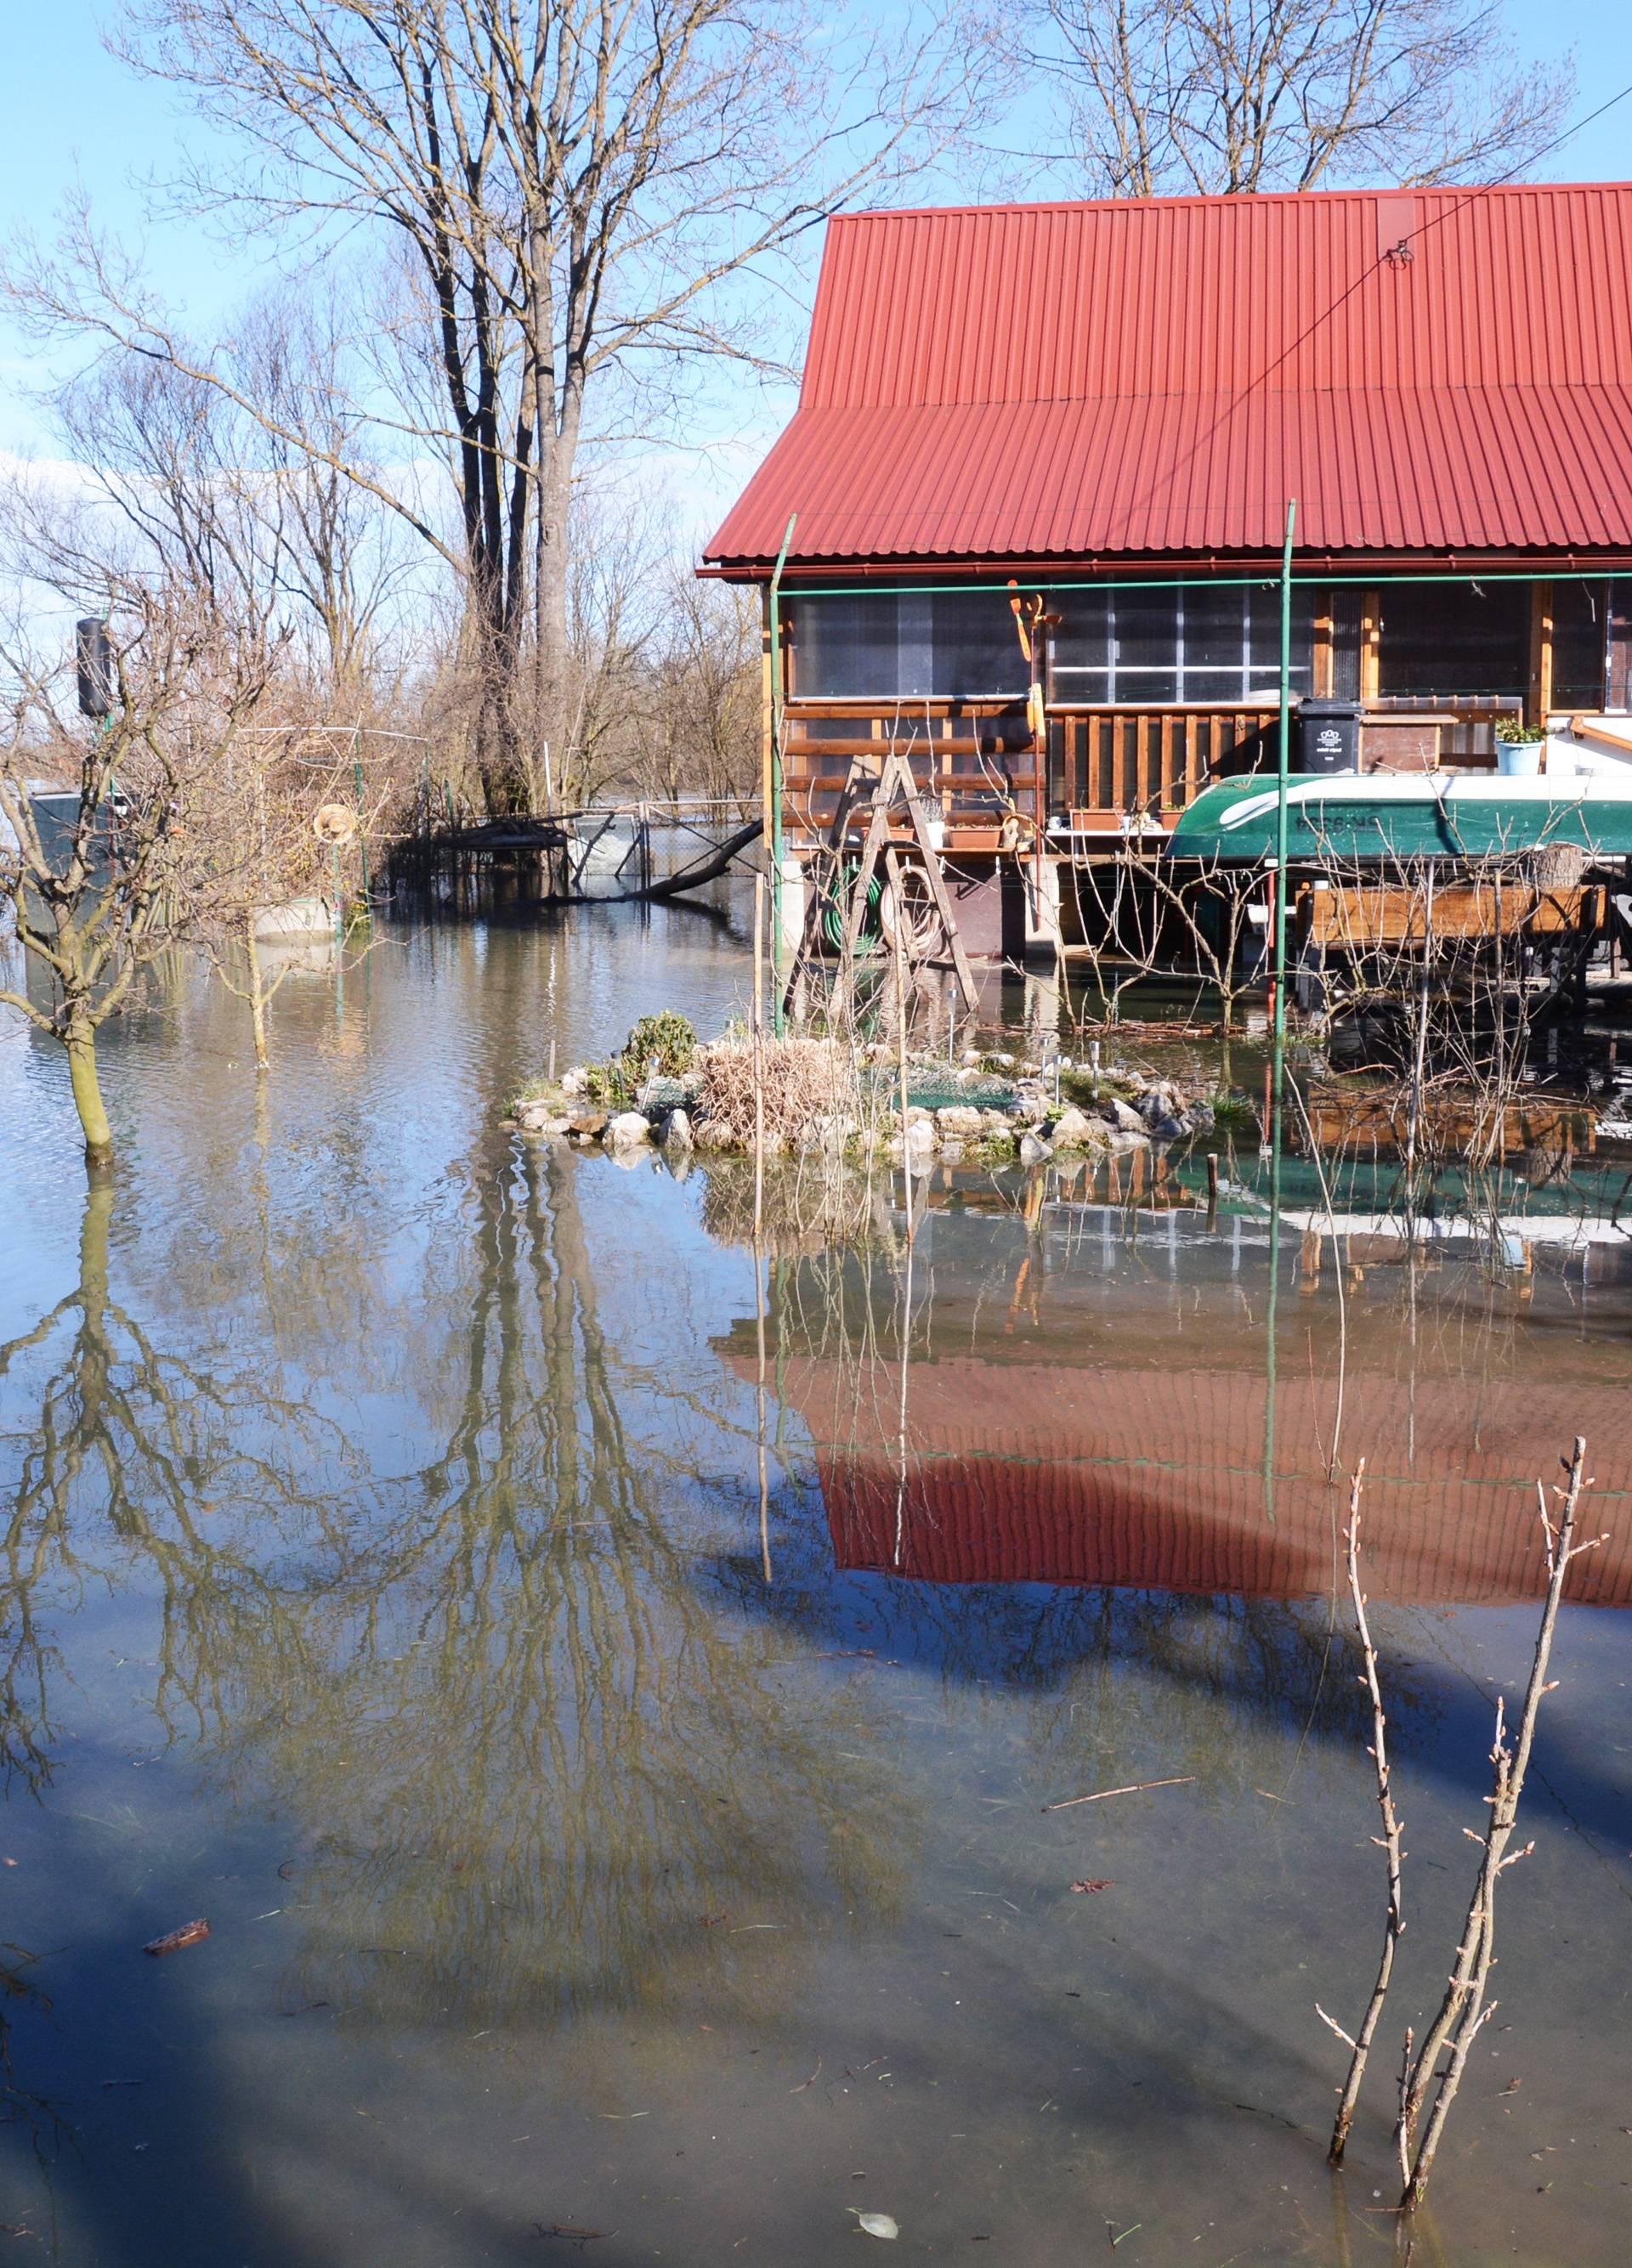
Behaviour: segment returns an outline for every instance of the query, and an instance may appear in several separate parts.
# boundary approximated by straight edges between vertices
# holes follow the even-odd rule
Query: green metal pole
[[[1274,1038],[1277,1049],[1283,1044],[1285,1034],[1286,957],[1286,873],[1289,828],[1288,817],[1290,707],[1292,559],[1296,510],[1296,497],[1288,502],[1281,591],[1281,660],[1277,771],[1278,776],[1274,901]]]
[[[770,584],[771,684],[772,688],[770,847],[772,875],[772,910],[771,962],[773,972],[776,968],[782,934],[782,865],[783,858],[781,748],[784,697],[780,606],[780,581],[796,524],[796,513],[790,514]],[[773,985],[772,1009],[773,1033],[780,1037],[784,1023],[781,986]]]
[[[1278,1373],[1278,1307],[1281,1224],[1281,1165],[1284,1053],[1278,1037],[1273,1048],[1272,1096],[1269,1128],[1270,1246],[1266,1327],[1266,1394],[1263,1458],[1263,1487],[1265,1514],[1269,1527],[1276,1525],[1276,1432]]]

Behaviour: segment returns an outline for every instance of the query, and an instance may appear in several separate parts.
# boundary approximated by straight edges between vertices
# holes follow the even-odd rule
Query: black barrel
[[[1362,706],[1357,701],[1322,697],[1305,697],[1300,704],[1297,769],[1305,774],[1352,773],[1359,770],[1359,747]]]

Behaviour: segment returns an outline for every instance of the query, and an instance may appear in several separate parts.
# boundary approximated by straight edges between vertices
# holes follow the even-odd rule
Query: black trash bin
[[[1359,744],[1362,706],[1357,701],[1308,696],[1301,702],[1298,718],[1297,769],[1303,773],[1331,774],[1359,770]]]

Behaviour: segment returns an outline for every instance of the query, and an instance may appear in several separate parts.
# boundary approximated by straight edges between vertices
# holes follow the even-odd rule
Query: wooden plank
[[[1335,628],[1333,592],[1323,589],[1317,594],[1311,670],[1311,691],[1318,697],[1330,697],[1333,692]]]
[[[768,584],[761,588],[762,736],[762,817],[764,843],[768,849],[774,842],[775,753],[774,740],[776,720],[772,699],[772,614]]]
[[[1546,889],[1516,881],[1447,886],[1435,890],[1432,909],[1432,934],[1438,939],[1482,939],[1528,931],[1534,934],[1575,934],[1595,931],[1601,920],[1603,892],[1593,886]],[[1421,945],[1429,932],[1425,895],[1399,887],[1359,886],[1314,889],[1308,894],[1310,941],[1346,950],[1394,944]]]
[[[1376,702],[1380,696],[1380,644],[1383,625],[1381,593],[1375,588],[1362,591],[1359,666],[1360,696],[1362,703]]]
[[[1529,665],[1527,696],[1527,721],[1532,725],[1540,725],[1553,705],[1554,587],[1551,581],[1537,581],[1531,585]]]
[[[1632,578],[1616,578],[1609,584],[1606,610],[1606,706],[1612,712],[1632,709]]]

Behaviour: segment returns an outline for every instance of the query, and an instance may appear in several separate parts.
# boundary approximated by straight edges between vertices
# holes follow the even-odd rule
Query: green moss
[[[1060,1080],[1061,1098],[1086,1109],[1097,1102],[1117,1095],[1125,1099],[1133,1093],[1130,1085],[1122,1079],[1101,1071],[1097,1081],[1091,1072],[1074,1070],[1061,1071]]]

